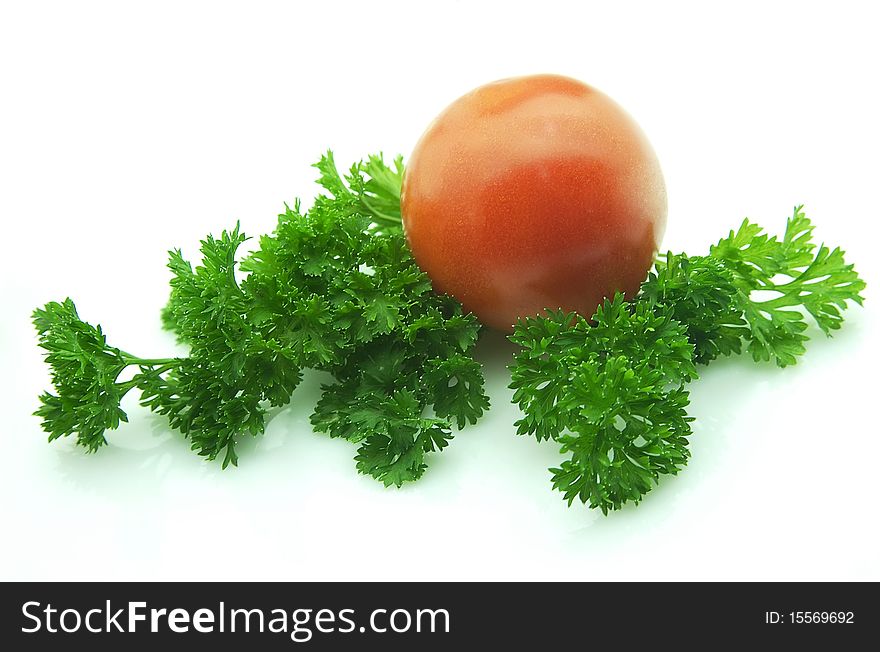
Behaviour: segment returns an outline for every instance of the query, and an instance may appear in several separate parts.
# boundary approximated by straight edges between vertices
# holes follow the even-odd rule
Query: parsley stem
[[[787,307],[798,305],[801,302],[797,300],[797,295],[793,296],[791,293],[783,292],[780,296],[763,301],[752,301],[763,310],[770,310]]]
[[[140,358],[127,353],[122,352],[121,354],[123,358],[129,365],[150,366],[164,365],[165,366],[174,366],[179,360],[175,358],[154,358],[150,359]]]
[[[373,206],[371,204],[363,195],[360,199],[363,204],[373,216],[377,223],[383,223],[394,226],[400,226],[401,222],[400,218],[389,215],[380,211]]]

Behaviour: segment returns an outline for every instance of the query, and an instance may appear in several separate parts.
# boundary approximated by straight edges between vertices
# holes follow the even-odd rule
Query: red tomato
[[[636,123],[608,96],[574,79],[552,75],[538,75],[501,80],[481,87],[454,101],[428,128],[409,159],[403,181],[401,205],[404,228],[415,259],[432,280],[435,290],[454,296],[488,326],[510,331],[517,318],[559,308],[590,316],[602,299],[619,290],[631,297],[647,275],[666,225],[667,199],[664,181],[655,153]]]

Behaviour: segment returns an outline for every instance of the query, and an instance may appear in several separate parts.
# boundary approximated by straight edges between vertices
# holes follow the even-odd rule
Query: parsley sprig
[[[238,251],[248,239],[238,226],[203,240],[195,267],[177,248],[169,253],[171,295],[161,320],[190,349],[187,356],[143,359],[110,345],[100,327],[81,320],[71,299],[49,303],[32,314],[56,391],[43,393],[37,413],[51,440],[70,435],[90,453],[106,444],[105,433],[128,420],[120,401],[133,388],[141,392],[140,403],[166,418],[201,456],[235,466],[237,441],[264,432],[269,409],[286,406],[308,367],[330,373],[310,420],[316,430],[357,444],[356,467],[389,486],[416,480],[424,473],[430,454],[445,449],[455,430],[476,422],[489,407],[480,364],[472,357],[481,326],[452,298],[432,292],[430,281],[413,261],[401,230],[400,191],[404,168],[400,156],[387,166],[381,155],[368,157],[341,175],[330,151],[316,164],[324,191],[305,212],[298,201],[284,209],[272,234],[261,237],[255,252],[242,256]],[[861,303],[865,285],[839,249],[812,243],[813,226],[798,206],[780,238],[747,220],[700,256],[669,252],[659,257],[633,302],[616,293],[590,317],[555,310],[520,320],[510,339],[520,347],[511,366],[511,388],[524,416],[515,423],[519,434],[557,442],[565,459],[551,471],[553,484],[571,505],[575,498],[604,513],[641,500],[664,475],[677,474],[688,462],[692,419],[687,413],[689,383],[698,378],[697,365],[747,350],[755,361],[790,366],[804,353],[811,319],[828,337],[840,327],[849,302]]]
[[[554,439],[570,458],[552,470],[554,487],[564,492],[569,505],[576,498],[606,512],[629,500],[637,502],[661,473],[676,473],[686,462],[690,418],[684,412],[689,399],[683,384],[697,376],[685,327],[672,318],[670,308],[658,309],[647,303],[628,304],[619,293],[599,307],[591,324],[579,315],[552,311],[544,317],[522,319],[510,339],[521,346],[512,369],[513,400],[523,409],[524,417],[517,422],[518,433],[533,435],[539,440]]]
[[[606,513],[630,502],[637,503],[664,475],[677,473],[687,462],[691,419],[685,412],[688,401],[687,383],[697,378],[696,364],[741,352],[744,346],[756,362],[773,361],[780,367],[791,365],[805,352],[809,316],[827,336],[840,327],[848,302],[862,303],[865,285],[839,249],[812,243],[813,226],[798,206],[781,238],[767,235],[761,227],[747,220],[702,256],[667,253],[658,260],[635,301],[627,303],[619,293],[599,307],[590,321],[573,314],[551,311],[542,316],[520,320],[510,339],[521,346],[511,367],[513,398],[525,414],[517,423],[518,433],[556,441],[568,459],[551,470],[553,487],[561,491],[570,505],[576,498]]]
[[[341,176],[329,151],[316,165],[325,191],[307,212],[297,202],[280,215],[275,232],[260,238],[258,250],[242,258],[237,251],[247,239],[238,226],[201,242],[201,262],[195,266],[178,250],[170,251],[171,295],[162,320],[189,349],[188,356],[157,359],[138,358],[109,345],[100,327],[81,321],[71,300],[49,304],[33,313],[56,393],[44,393],[38,413],[51,440],[72,434],[91,453],[106,444],[105,433],[128,419],[119,402],[132,388],[141,390],[141,404],[168,418],[169,425],[189,439],[193,450],[210,459],[221,459],[224,467],[237,464],[236,444],[244,436],[263,433],[268,409],[288,404],[307,367],[332,373],[311,419],[317,430],[358,443],[357,469],[391,486],[420,478],[426,467],[427,454],[445,449],[455,429],[477,421],[490,404],[484,392],[481,366],[471,357],[481,325],[453,299],[432,293],[429,280],[412,259],[400,227],[399,194],[403,165],[399,157],[390,168],[380,156],[371,156]],[[129,380],[119,380],[127,367],[135,370]]]

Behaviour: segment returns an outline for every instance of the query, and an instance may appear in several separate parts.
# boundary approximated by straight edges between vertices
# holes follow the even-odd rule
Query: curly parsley
[[[358,443],[357,469],[391,486],[420,478],[430,453],[445,448],[454,430],[476,422],[488,407],[481,366],[471,357],[481,326],[453,299],[433,293],[429,280],[412,259],[400,227],[399,196],[403,165],[399,157],[391,168],[375,155],[340,176],[329,151],[316,166],[327,195],[319,195],[310,210],[302,211],[298,202],[281,214],[274,233],[260,238],[258,250],[242,259],[236,253],[246,238],[238,226],[201,242],[201,262],[194,267],[179,250],[170,251],[171,295],[162,320],[191,349],[186,357],[143,359],[110,346],[100,328],[81,321],[71,300],[48,304],[33,315],[57,393],[44,393],[38,413],[51,440],[72,434],[91,453],[105,444],[104,433],[128,419],[119,402],[130,389],[141,390],[141,404],[168,418],[169,425],[189,439],[193,450],[209,459],[221,459],[224,467],[237,464],[236,443],[243,437],[264,432],[267,408],[287,405],[306,367],[331,373],[335,381],[322,387],[323,395],[310,419],[317,430]],[[118,380],[129,366],[136,370],[131,380]]]
[[[756,362],[773,360],[779,366],[793,365],[805,350],[809,315],[828,337],[842,324],[842,312],[850,302],[861,304],[864,284],[839,248],[817,247],[811,240],[813,226],[798,206],[787,223],[783,238],[766,235],[761,227],[746,220],[702,256],[667,253],[658,260],[635,301],[627,304],[619,294],[599,307],[590,322],[578,315],[550,311],[543,316],[520,320],[510,340],[521,346],[511,367],[513,399],[525,413],[517,423],[518,433],[556,441],[568,459],[551,471],[553,487],[563,492],[569,504],[576,498],[605,513],[641,499],[664,475],[677,473],[687,462],[691,418],[686,415],[688,400],[687,383],[697,378],[695,363],[706,364],[718,357],[739,353],[745,347]]]
[[[119,403],[130,390],[139,389],[141,404],[164,416],[200,456],[237,465],[236,442],[264,432],[268,408],[286,406],[308,367],[331,374],[311,417],[315,430],[357,444],[356,468],[389,486],[416,480],[425,472],[430,454],[444,450],[456,430],[475,423],[489,407],[481,366],[472,355],[482,326],[452,298],[436,294],[409,252],[401,229],[400,190],[404,168],[400,156],[389,167],[380,156],[370,156],[341,175],[329,151],[316,165],[324,191],[308,211],[286,205],[272,234],[260,237],[258,250],[243,257],[237,252],[247,238],[239,226],[203,241],[195,267],[179,250],[170,251],[171,295],[161,320],[190,350],[184,357],[140,358],[110,345],[101,329],[80,319],[73,301],[51,302],[32,314],[56,392],[43,392],[37,412],[51,441],[71,434],[90,453],[106,445],[105,432],[128,420]],[[511,388],[524,416],[515,423],[518,434],[556,442],[565,458],[552,472],[552,484],[571,505],[576,499],[605,513],[640,501],[664,475],[677,474],[688,462],[692,418],[687,413],[689,383],[697,378],[697,365],[747,350],[756,362],[771,361],[784,368],[805,352],[809,318],[827,335],[840,327],[849,302],[862,303],[863,283],[840,249],[812,243],[813,226],[798,206],[780,239],[747,220],[700,256],[669,252],[659,257],[634,302],[618,294],[604,302],[590,318],[557,310],[520,320],[510,339],[520,347],[511,366]]]

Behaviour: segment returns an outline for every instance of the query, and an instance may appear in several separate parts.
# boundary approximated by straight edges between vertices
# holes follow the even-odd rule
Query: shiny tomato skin
[[[405,233],[417,263],[430,276],[435,290],[455,297],[486,325],[509,332],[518,318],[560,308],[590,316],[602,299],[620,290],[633,297],[652,263],[666,225],[667,199],[662,172],[653,150],[637,124],[609,97],[577,80],[553,74],[505,79],[480,87],[455,101],[427,128],[408,161],[402,187],[401,208]]]

